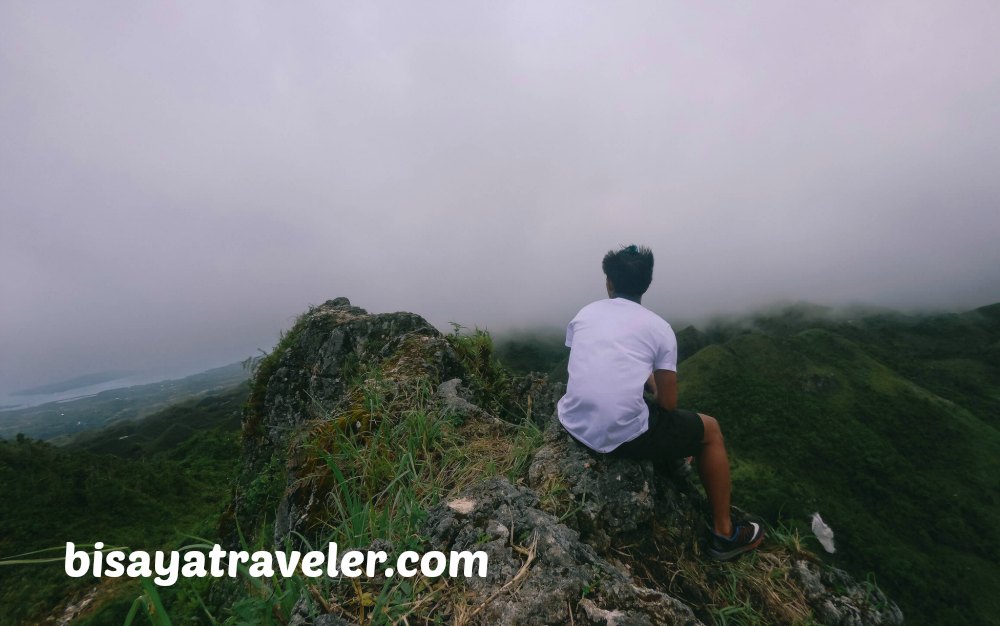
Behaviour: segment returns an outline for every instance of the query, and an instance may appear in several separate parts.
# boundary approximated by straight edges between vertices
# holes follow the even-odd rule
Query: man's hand
[[[666,410],[673,410],[677,408],[677,383],[676,372],[667,370],[655,370],[652,377],[655,384],[655,392],[657,403]]]

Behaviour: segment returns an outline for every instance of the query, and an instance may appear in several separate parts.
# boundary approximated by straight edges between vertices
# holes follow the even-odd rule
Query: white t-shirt
[[[558,402],[557,409],[560,422],[576,438],[598,452],[610,452],[618,446],[639,436],[648,429],[648,409],[643,398],[643,387],[653,370],[676,371],[677,349],[675,334],[667,322],[640,304],[623,298],[599,300],[584,307],[568,325],[565,344],[571,348],[568,369],[569,376],[566,393]]]

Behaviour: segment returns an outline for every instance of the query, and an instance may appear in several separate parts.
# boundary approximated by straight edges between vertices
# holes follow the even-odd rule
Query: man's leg
[[[723,537],[730,537],[733,532],[730,510],[730,469],[721,429],[716,419],[710,416],[699,414],[704,426],[704,433],[701,450],[697,457],[698,471],[712,510],[713,518],[714,532]]]

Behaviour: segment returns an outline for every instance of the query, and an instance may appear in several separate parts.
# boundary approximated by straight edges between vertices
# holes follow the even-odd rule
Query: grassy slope
[[[179,404],[141,421],[90,434],[82,443],[62,448],[32,440],[0,442],[0,500],[4,509],[0,521],[0,557],[65,545],[65,541],[125,545],[149,550],[178,543],[182,533],[210,532],[228,494],[228,483],[238,461],[238,409],[247,391],[245,384],[216,396]],[[59,563],[0,567],[0,624],[32,623],[75,593],[93,587],[93,579],[69,579]],[[120,624],[136,585],[116,585],[109,600],[121,604],[106,621]],[[120,439],[127,430],[129,438]]]
[[[833,325],[776,336],[757,333],[744,334],[701,350],[681,365],[682,404],[719,417],[733,455],[735,502],[773,520],[782,517],[803,522],[818,509],[837,534],[839,552],[828,560],[861,575],[871,571],[903,608],[911,623],[996,623],[1000,602],[994,591],[1000,587],[1000,544],[992,526],[1000,515],[1000,434],[995,427],[995,367],[981,347],[989,345],[990,325],[964,318],[955,316],[932,323],[877,319],[866,325]],[[944,363],[951,373],[950,379],[936,375]]]

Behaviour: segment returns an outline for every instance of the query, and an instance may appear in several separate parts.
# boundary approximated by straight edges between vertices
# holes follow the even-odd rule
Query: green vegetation
[[[139,422],[117,425],[102,432],[90,433],[78,443],[62,447],[24,437],[0,441],[0,502],[4,503],[0,523],[0,559],[47,548],[64,548],[66,540],[85,545],[96,541],[148,550],[176,547],[185,542],[184,534],[213,534],[218,515],[229,496],[229,482],[239,461],[238,420],[233,418],[246,393],[245,384],[221,394],[182,403]],[[61,562],[39,565],[12,565],[0,567],[0,624],[36,623],[71,597],[80,597],[95,585],[93,579],[68,579]],[[91,624],[120,624],[139,588],[138,582],[118,581],[99,585],[93,604]],[[59,550],[47,556],[61,556]]]
[[[694,545],[679,545],[669,529],[655,529],[654,550],[626,558],[638,579],[670,580],[672,591],[700,605],[717,624],[812,623],[806,605],[777,581],[788,574],[792,559],[804,554],[877,582],[903,609],[909,624],[996,623],[1000,610],[1000,543],[993,527],[1000,508],[1000,304],[959,315],[910,316],[882,313],[846,317],[808,306],[681,330],[681,404],[719,417],[732,453],[735,503],[770,522],[769,550],[728,565],[706,564]],[[439,408],[430,378],[410,367],[421,360],[421,341],[404,342],[395,361],[346,363],[346,393],[337,406],[321,407],[303,429],[292,499],[323,493],[286,549],[335,541],[344,549],[381,545],[391,556],[422,545],[419,529],[428,508],[476,480],[493,475],[521,476],[542,435],[510,397],[515,373],[538,371],[564,376],[567,352],[559,332],[517,336],[495,342],[486,332],[456,330],[446,339],[471,375],[464,382],[477,404],[502,420],[468,420]],[[257,367],[256,385],[186,401],[140,421],[118,423],[60,448],[25,437],[0,442],[0,556],[96,540],[150,550],[217,540],[219,517],[240,463],[238,408],[246,397],[244,437],[255,437],[254,417],[261,418],[267,381],[298,338],[294,327]],[[458,588],[445,579],[257,579],[245,578],[184,580],[168,590],[126,580],[102,581],[82,625],[121,624],[132,611],[133,623],[281,624],[302,594],[320,606],[364,623],[447,621],[462,611]],[[33,623],[74,595],[78,599],[95,581],[68,579],[59,564],[0,567],[0,624]],[[261,528],[239,528],[246,549],[269,549],[275,503],[286,487],[284,451],[262,458],[240,492]],[[837,554],[825,555],[807,527],[809,515],[817,509],[836,532]],[[562,516],[573,512],[562,485],[554,482],[541,492],[542,505]]]
[[[486,331],[479,329],[466,333],[461,325],[453,324],[453,332],[448,337],[449,342],[468,373],[470,379],[462,382],[470,389],[475,403],[493,415],[506,417],[510,409],[508,402],[510,391],[511,378],[508,370],[497,357],[492,337]],[[524,416],[523,411],[516,411],[517,415],[511,416],[511,421],[517,421]]]
[[[719,417],[732,454],[735,502],[771,520],[788,523],[808,534],[806,523],[811,512],[819,510],[836,533],[838,552],[823,559],[863,578],[866,572],[875,573],[881,586],[899,603],[911,624],[996,623],[1000,602],[994,591],[1000,587],[1000,544],[993,526],[1000,517],[1000,433],[996,429],[1000,406],[1000,371],[994,346],[1000,334],[996,319],[976,313],[927,317],[880,316],[849,321],[803,318],[721,332],[721,338],[684,361],[680,368],[682,405]]]
[[[420,550],[424,541],[418,533],[428,508],[476,480],[495,475],[517,476],[524,470],[528,456],[541,435],[529,422],[519,427],[503,423],[462,422],[457,416],[439,413],[428,400],[432,389],[418,380],[412,387],[390,391],[375,372],[369,374],[364,399],[368,428],[356,432],[335,420],[316,423],[306,448],[315,454],[309,477],[319,485],[318,492],[329,494],[325,509],[316,514],[316,535],[321,546],[333,540],[345,548],[366,548],[377,541],[390,547],[390,560],[403,550]],[[319,597],[338,600],[341,610],[361,623],[393,623],[405,616],[419,623],[433,613],[440,613],[444,599],[451,600],[447,580],[402,579],[379,580],[322,580],[318,583]]]
[[[304,530],[290,537],[285,549],[306,549],[335,541],[342,550],[383,546],[392,560],[403,550],[422,549],[424,539],[418,533],[428,509],[476,480],[499,475],[515,478],[524,474],[531,452],[541,444],[541,431],[531,422],[508,413],[507,418],[519,422],[472,420],[442,409],[432,400],[433,386],[428,378],[411,373],[395,379],[386,375],[412,356],[420,342],[399,349],[399,358],[375,365],[363,363],[355,367],[344,402],[309,423],[298,449],[305,455],[297,460],[300,480],[289,496],[322,494],[322,503],[311,511]],[[303,592],[327,611],[337,611],[361,623],[395,623],[405,618],[415,623],[446,619],[459,597],[447,579],[400,578],[350,579],[309,579],[299,574],[291,578],[219,580],[158,592],[175,624],[209,616],[212,622],[231,624],[280,624],[289,617],[292,606]],[[457,330],[447,339],[471,375],[466,382],[482,405],[510,409],[507,395],[508,375],[495,359],[489,335],[479,330],[464,335]],[[266,532],[257,532],[254,545],[243,544],[244,549],[272,549]]]
[[[697,546],[676,544],[670,528],[654,527],[653,549],[629,556],[630,565],[637,578],[652,586],[663,580],[670,581],[668,591],[694,604],[696,608],[704,607],[701,617],[708,623],[735,626],[769,626],[776,623],[806,626],[816,624],[810,607],[801,590],[786,583],[791,574],[795,559],[815,560],[816,556],[804,548],[795,532],[780,528],[768,528],[769,538],[766,548],[749,554],[735,561],[718,563],[707,560],[699,555]]]
[[[531,372],[537,372],[549,375],[551,379],[565,381],[569,349],[565,345],[565,332],[561,329],[531,332],[521,332],[505,335],[497,342],[496,355],[510,371],[516,374],[527,374]]]
[[[68,449],[83,450],[97,454],[109,454],[123,458],[139,458],[159,455],[175,458],[192,444],[192,436],[207,430],[215,430],[230,433],[240,429],[239,409],[248,392],[248,383],[244,382],[226,391],[174,404],[145,419],[124,421],[97,431],[82,433],[66,445]]]

